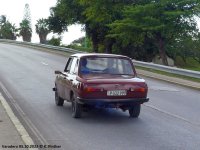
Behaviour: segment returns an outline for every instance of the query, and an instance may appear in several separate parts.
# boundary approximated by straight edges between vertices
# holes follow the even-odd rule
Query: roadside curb
[[[160,75],[160,77],[157,76],[159,75],[155,76],[154,75],[153,73],[149,74],[147,74],[140,72],[140,69],[137,69],[137,72],[138,74],[146,77],[155,79],[163,81],[173,83],[171,84],[176,84],[182,86],[183,86],[197,90],[200,90],[200,86],[198,87],[199,86],[195,86],[191,84],[190,85],[191,81],[186,80],[184,80],[188,82],[188,84],[185,83],[172,80],[171,81],[170,78],[173,79],[179,79],[177,78],[167,76],[165,79],[164,75]],[[169,79],[167,79],[168,77]]]
[[[28,133],[17,117],[16,117],[11,108],[5,99],[0,92],[0,101],[5,110],[8,115],[10,119],[14,125],[16,129],[21,137],[21,138],[25,145],[29,146],[31,145],[35,145],[32,139],[29,135]],[[37,148],[33,148],[30,150],[38,150]],[[29,147],[28,149],[30,149]]]

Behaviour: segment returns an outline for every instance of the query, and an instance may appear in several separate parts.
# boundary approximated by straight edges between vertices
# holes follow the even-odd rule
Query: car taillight
[[[84,90],[86,91],[84,92],[92,92],[103,91],[103,89],[101,88],[90,87],[86,87]]]
[[[144,88],[131,88],[130,91],[139,92],[146,92],[146,89]]]

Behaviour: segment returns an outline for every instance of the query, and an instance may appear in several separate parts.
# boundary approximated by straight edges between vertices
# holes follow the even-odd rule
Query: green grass
[[[194,59],[190,57],[186,59],[186,63],[184,62],[183,61],[180,57],[177,57],[176,60],[176,66],[179,66],[177,67],[190,70],[199,71],[200,71],[200,63],[195,60]]]
[[[185,76],[183,75],[179,75],[171,73],[169,73],[167,72],[154,69],[147,68],[138,66],[136,66],[136,69],[139,69],[152,72],[155,73],[168,76],[173,77],[179,78],[191,81],[200,83],[200,79],[192,77]]]

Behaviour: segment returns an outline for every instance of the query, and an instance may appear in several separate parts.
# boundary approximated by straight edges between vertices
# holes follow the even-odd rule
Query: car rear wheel
[[[82,107],[81,104],[78,103],[75,99],[74,94],[72,97],[72,101],[71,99],[72,103],[72,117],[75,118],[81,118]]]
[[[55,102],[57,106],[63,106],[64,102],[65,101],[61,98],[59,96],[57,91],[55,91]]]
[[[141,104],[137,104],[133,106],[134,107],[129,108],[129,114],[131,118],[137,118],[139,116],[141,107]]]

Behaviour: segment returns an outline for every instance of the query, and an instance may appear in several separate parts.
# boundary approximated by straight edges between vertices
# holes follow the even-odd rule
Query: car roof
[[[75,57],[79,57],[77,58],[86,57],[93,57],[91,56],[100,57],[119,57],[123,58],[121,57],[125,58],[129,58],[129,57],[121,55],[113,54],[98,53],[77,53],[70,56]]]

